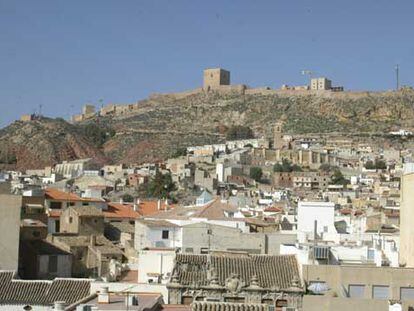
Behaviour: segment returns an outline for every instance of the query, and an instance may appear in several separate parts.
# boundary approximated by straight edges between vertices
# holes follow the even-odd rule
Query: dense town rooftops
[[[236,311],[265,311],[269,310],[268,305],[264,304],[242,303],[215,302],[201,301],[196,301],[191,304],[191,311],[225,311],[229,310]]]
[[[152,215],[159,212],[160,211],[167,211],[172,210],[177,207],[174,205],[166,204],[165,201],[160,201],[158,204],[158,201],[150,200],[145,200],[144,202],[142,199],[138,205],[138,212],[143,216],[147,216]]]
[[[5,305],[9,304],[14,305],[18,304],[37,305],[51,305],[57,301],[64,301],[66,305],[70,305],[90,296],[90,280],[82,279],[75,279],[57,278],[52,281],[43,281],[21,280],[15,279],[15,272],[11,271],[0,271],[0,304]]]
[[[75,194],[74,193],[61,191],[57,189],[53,188],[49,188],[45,189],[45,197],[46,199],[64,201],[81,201],[81,198]]]
[[[154,227],[152,228],[163,227],[171,227],[169,228],[175,227],[179,227],[179,226],[173,223],[166,220],[160,219],[139,219],[137,222],[142,224],[148,227]]]
[[[134,210],[134,205],[132,204],[110,202],[109,204],[108,202],[108,209],[103,212],[105,218],[120,218],[135,219],[140,217],[141,216],[138,212]]]
[[[45,240],[33,240],[31,241],[22,241],[21,243],[27,248],[32,249],[36,254],[43,255],[66,255],[71,256],[71,253],[64,250],[60,248]]]
[[[140,311],[159,310],[161,306],[164,302],[162,294],[156,293],[137,293],[131,292],[127,294],[120,292],[109,292],[109,303],[99,303],[99,299],[97,297],[87,302],[88,305],[98,305],[100,311],[108,310],[113,311],[118,310],[122,311],[126,310],[135,311]],[[139,304],[135,305],[128,301],[128,297],[136,297]]]
[[[111,222],[107,223],[107,226],[117,230],[120,232],[133,234],[134,232],[135,234],[135,226],[126,221],[121,221],[119,222]]]
[[[177,254],[173,271],[170,286],[176,283],[180,286],[209,286],[215,277],[215,284],[221,287],[225,286],[229,278],[236,277],[241,281],[244,287],[253,286],[262,289],[283,289],[287,290],[292,287],[301,287],[300,276],[297,259],[294,255],[243,255],[239,253],[235,254],[223,254],[219,256],[213,255],[199,255]]]
[[[102,217],[104,216],[103,211],[93,206],[78,206],[76,207],[68,207],[71,209],[79,216],[82,217]]]
[[[51,200],[59,201],[80,202],[96,202],[100,203],[105,202],[103,199],[93,198],[82,198],[75,194],[76,193],[62,191],[55,188],[49,188],[45,189],[45,198]]]
[[[167,219],[181,219],[196,218],[219,219],[233,219],[234,215],[238,211],[237,207],[227,202],[222,202],[218,197],[215,200],[205,205],[201,206],[178,207],[168,211],[162,211],[158,213],[150,216],[152,218]]]
[[[170,205],[163,202],[153,201],[148,200],[144,201],[141,201],[135,205],[131,203],[108,202],[108,209],[104,211],[105,218],[120,218],[135,219],[144,216],[148,216],[159,213],[161,211],[168,211],[174,209],[176,205]]]
[[[53,238],[53,243],[63,247],[86,247],[91,246],[91,236],[61,235],[54,235]],[[123,254],[120,248],[115,246],[107,239],[102,235],[97,235],[92,247],[98,250],[102,253],[109,254],[107,253],[114,254]]]

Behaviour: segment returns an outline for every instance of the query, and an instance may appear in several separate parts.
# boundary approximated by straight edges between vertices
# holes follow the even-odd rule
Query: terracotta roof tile
[[[196,284],[200,286],[208,285],[208,270],[213,269],[217,274],[219,285],[224,286],[227,279],[234,273],[238,274],[240,280],[246,284],[250,284],[252,276],[257,276],[259,285],[263,288],[274,288],[287,289],[291,287],[294,279],[301,280],[297,261],[295,255],[257,255],[239,256],[237,257],[224,255],[220,256],[208,255],[199,255],[177,254],[173,274],[178,274],[179,284],[184,285],[189,285]]]
[[[269,310],[268,305],[264,304],[244,303],[240,303],[218,302],[200,301],[196,301],[191,304],[191,311],[226,311],[230,310],[235,311],[264,311]]]
[[[105,218],[120,218],[135,219],[140,217],[141,216],[138,212],[134,210],[133,204],[124,204],[112,202],[108,203],[108,209],[104,211],[103,212]]]
[[[177,206],[173,205],[166,205],[164,201],[160,201],[160,210],[158,210],[158,201],[151,201],[149,200],[145,201],[141,201],[139,205],[139,213],[143,216],[149,216],[157,213],[161,211],[166,211],[174,209]]]
[[[14,273],[9,271],[0,271],[0,304],[20,304],[43,305],[51,305],[56,301],[64,301],[67,305],[72,304],[90,295],[90,281],[82,279],[62,279],[58,278],[52,281],[14,280]]]
[[[69,201],[81,201],[81,198],[75,194],[74,193],[66,192],[53,188],[49,188],[45,189],[45,195],[46,199],[56,200]]]
[[[49,218],[50,217],[55,218],[59,218],[62,212],[62,210],[56,209],[52,209],[48,211]]]
[[[63,201],[67,201],[80,202],[78,201],[85,202],[100,202],[98,203],[106,202],[102,199],[94,198],[82,198],[75,194],[76,193],[62,191],[54,188],[49,188],[45,189],[45,195],[46,199],[56,200]]]

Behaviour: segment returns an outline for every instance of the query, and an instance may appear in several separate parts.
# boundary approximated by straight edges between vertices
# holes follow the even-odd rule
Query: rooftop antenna
[[[308,70],[303,70],[302,69],[301,74],[305,76],[305,75],[309,76],[309,86],[311,86],[311,81],[313,73],[312,71]]]
[[[39,104],[39,112],[38,113],[40,118],[42,115],[42,104]]]
[[[399,64],[397,64],[394,69],[395,69],[396,79],[396,90],[398,91],[400,87],[399,86]]]

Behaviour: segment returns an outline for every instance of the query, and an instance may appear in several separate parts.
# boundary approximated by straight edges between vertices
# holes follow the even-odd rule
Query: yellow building
[[[312,78],[311,81],[311,90],[330,90],[332,87],[332,81],[324,77],[320,77],[322,78]]]

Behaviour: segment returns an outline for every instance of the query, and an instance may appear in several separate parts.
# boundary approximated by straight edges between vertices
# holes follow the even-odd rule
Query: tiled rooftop
[[[237,274],[242,282],[249,285],[253,276],[257,277],[259,286],[263,288],[275,288],[286,289],[291,287],[294,279],[300,280],[300,276],[297,261],[295,255],[280,255],[276,256],[268,255],[252,255],[238,256],[224,255],[220,256],[206,255],[199,255],[177,254],[173,274],[178,273],[179,284],[184,285],[189,285],[196,284],[200,286],[204,286],[209,284],[208,277],[208,269],[213,270],[217,273],[218,281],[221,286],[225,286],[225,281],[233,274]]]
[[[62,279],[58,278],[52,281],[43,281],[21,280],[14,279],[14,272],[10,271],[0,271],[0,304],[18,304],[41,305],[51,305],[57,301],[65,301],[66,305],[72,304],[90,295],[90,281],[83,279]]]
[[[196,301],[191,304],[191,311],[226,311],[230,310],[235,311],[268,311],[268,305],[264,304],[241,303],[214,302]]]

